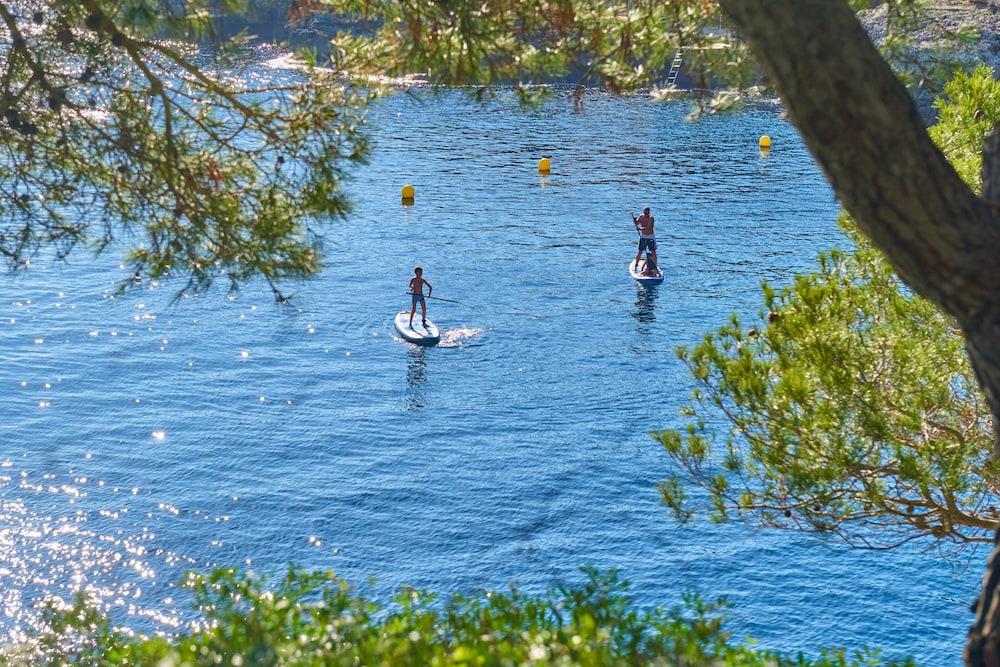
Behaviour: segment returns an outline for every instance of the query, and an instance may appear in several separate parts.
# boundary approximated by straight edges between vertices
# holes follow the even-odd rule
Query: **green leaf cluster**
[[[81,243],[98,251],[111,246],[124,251],[136,277],[173,276],[185,281],[183,290],[197,291],[222,275],[234,287],[256,275],[271,281],[309,276],[320,269],[321,226],[328,217],[346,214],[349,207],[341,186],[346,168],[364,160],[368,147],[361,110],[370,97],[328,71],[306,66],[295,76],[275,71],[272,77],[260,77],[231,63],[223,44],[204,49],[168,38],[207,39],[211,33],[217,2],[164,3],[152,0],[53,0],[43,3],[0,4],[0,20],[10,40],[0,71],[0,252],[14,269],[23,267],[42,249],[61,258]],[[242,3],[222,2],[222,9],[239,10]]]
[[[685,69],[703,93],[712,89],[725,91],[706,102],[704,97],[697,97],[701,112],[732,107],[752,84],[763,84],[745,44],[727,24],[716,0],[675,0],[667,3],[644,0],[487,0],[478,3],[369,0],[297,0],[292,3],[294,13],[331,12],[374,28],[339,33],[332,41],[333,62],[338,69],[358,75],[426,76],[431,84],[470,85],[482,96],[494,84],[515,84],[526,102],[536,98],[552,80],[574,83],[578,95],[585,85],[597,84],[615,92],[651,88],[655,99],[670,97],[676,92],[666,79],[675,55],[681,52]],[[909,86],[934,91],[962,65],[962,56],[975,41],[969,30],[954,30],[935,20],[923,0],[889,0],[880,4],[885,11],[883,54]],[[858,10],[869,9],[872,3],[862,0],[851,2]],[[918,46],[915,31],[934,35]]]
[[[482,91],[495,84],[513,83],[527,100],[539,86],[561,78],[579,84],[596,83],[616,92],[634,90],[662,82],[677,51],[685,47],[687,68],[700,74],[706,88],[710,70],[718,81],[739,87],[749,84],[751,75],[747,48],[725,31],[718,5],[712,1],[690,0],[665,3],[644,1],[604,0],[598,2],[578,0],[488,0],[482,3],[348,0],[303,0],[295,5],[314,11],[326,11],[346,15],[378,27],[372,34],[342,32],[333,39],[333,61],[338,69],[358,74],[402,76],[417,73],[425,75],[433,84],[470,85]]]
[[[204,618],[199,630],[172,638],[137,638],[114,630],[110,621],[79,599],[71,609],[50,612],[49,629],[32,643],[0,655],[0,664],[46,664],[195,666],[304,665],[643,665],[778,667],[784,665],[835,667],[884,664],[875,651],[821,650],[815,659],[785,656],[757,648],[751,640],[734,641],[725,627],[721,601],[710,605],[691,595],[677,608],[640,611],[628,594],[628,585],[614,572],[585,571],[587,580],[576,586],[559,586],[542,595],[528,595],[515,588],[441,600],[427,593],[404,589],[386,606],[358,594],[331,573],[305,572],[292,568],[284,578],[272,584],[232,569],[220,569],[206,575],[190,574],[185,582]]]
[[[960,72],[945,86],[942,97],[935,101],[935,106],[938,111],[938,122],[929,129],[930,136],[944,153],[959,174],[977,193],[981,191],[982,154],[984,139],[1000,119],[1000,90],[990,67],[980,66],[970,72]]]
[[[925,535],[960,543],[988,540],[1000,521],[1000,465],[992,459],[992,418],[969,365],[960,333],[945,315],[903,286],[881,254],[856,233],[846,215],[842,220],[855,245],[853,252],[834,250],[820,255],[817,271],[799,276],[783,290],[763,285],[764,309],[748,327],[735,318],[695,347],[678,351],[697,383],[693,405],[685,410],[687,425],[655,434],[676,466],[676,472],[660,489],[665,501],[681,519],[691,516],[683,483],[688,482],[707,491],[716,521],[741,515],[766,525],[836,533],[853,544],[885,548]],[[941,118],[931,133],[959,172],[977,187],[984,135],[1000,120],[1000,85],[987,67],[953,78],[938,105]]]

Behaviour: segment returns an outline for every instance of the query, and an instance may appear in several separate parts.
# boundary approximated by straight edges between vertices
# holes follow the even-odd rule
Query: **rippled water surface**
[[[721,324],[731,312],[752,316],[759,304],[759,281],[787,282],[793,272],[809,269],[817,250],[845,242],[835,226],[836,202],[790,126],[772,109],[686,122],[687,103],[657,105],[644,98],[590,97],[581,111],[560,97],[527,112],[504,100],[477,107],[458,95],[416,100],[402,95],[378,103],[371,116],[378,148],[349,185],[357,210],[328,229],[326,271],[316,280],[292,287],[292,306],[276,306],[268,290],[253,284],[231,298],[220,290],[170,306],[173,284],[147,286],[124,297],[109,298],[119,272],[117,258],[76,255],[68,266],[37,264],[25,275],[0,281],[0,436],[0,627],[9,639],[31,625],[37,601],[86,587],[131,628],[166,631],[191,619],[174,584],[185,569],[240,562],[274,573],[288,562],[334,570],[359,583],[374,575],[380,595],[405,582],[439,591],[467,591],[517,580],[531,590],[577,576],[581,564],[622,568],[643,604],[677,601],[683,590],[730,597],[734,627],[777,649],[813,651],[818,644],[877,645],[939,665],[957,664],[982,555],[966,553],[957,567],[919,548],[869,554],[801,535],[696,521],[679,527],[658,502],[655,485],[668,474],[668,461],[645,433],[674,423],[692,383],[672,351]],[[392,317],[407,304],[406,284],[418,262],[437,294],[465,305],[430,301],[430,314],[445,333],[440,347],[417,350],[393,336]],[[637,288],[626,272],[636,238],[627,212],[652,205],[667,279],[653,292]],[[406,181],[416,185],[416,205],[400,207],[399,188]],[[755,144],[762,132],[774,136],[774,153],[762,157]],[[552,175],[540,178],[534,165],[542,154],[552,157]]]

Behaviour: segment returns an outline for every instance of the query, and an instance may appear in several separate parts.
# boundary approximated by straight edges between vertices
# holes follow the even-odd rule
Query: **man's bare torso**
[[[653,216],[644,213],[637,218],[636,219],[636,224],[640,227],[640,232],[643,237],[652,238],[654,237],[654,220]]]

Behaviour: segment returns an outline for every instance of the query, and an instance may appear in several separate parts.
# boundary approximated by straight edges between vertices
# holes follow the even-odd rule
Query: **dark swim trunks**
[[[638,250],[640,253],[648,249],[648,250],[652,252],[656,252],[656,242],[654,238],[646,238],[640,237],[639,242],[639,248]]]
[[[419,303],[421,304],[425,304],[424,295],[421,293],[411,293],[411,301],[413,306],[415,306]]]

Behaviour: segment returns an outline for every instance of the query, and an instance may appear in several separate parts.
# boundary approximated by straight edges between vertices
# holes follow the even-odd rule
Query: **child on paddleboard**
[[[425,284],[428,288],[427,296],[430,297],[433,289],[430,283],[422,278],[422,268],[417,266],[414,270],[415,275],[409,282],[412,306],[409,321],[410,328],[412,328],[412,323],[418,302],[422,309],[422,322],[424,327],[428,327],[426,312],[426,304],[422,289]]]
[[[640,275],[646,277],[658,277],[660,274],[657,266],[650,253],[647,253],[644,263],[644,268]]]

